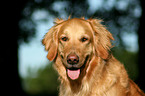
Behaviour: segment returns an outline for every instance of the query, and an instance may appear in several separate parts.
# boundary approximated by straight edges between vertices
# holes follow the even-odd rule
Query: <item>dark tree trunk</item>
[[[140,23],[138,33],[139,40],[138,38],[139,48],[139,60],[138,58],[139,62],[138,61],[139,65],[139,76],[137,80],[136,81],[136,82],[140,87],[144,92],[145,90],[145,62],[144,64],[145,60],[145,42],[144,44],[145,40],[145,27],[144,29],[145,23],[144,25],[145,21],[144,23],[145,19],[144,20],[145,16],[145,12],[144,14],[145,9],[144,4],[145,4],[144,0],[140,0],[141,5],[142,9],[142,14],[140,18],[140,22],[139,25]]]
[[[28,0],[12,0],[8,1],[6,0],[6,2],[1,3],[4,5],[2,11],[4,8],[4,12],[0,15],[3,15],[5,19],[1,18],[4,22],[2,25],[3,26],[1,30],[1,51],[0,60],[0,64],[5,66],[6,67],[1,67],[1,70],[3,70],[3,73],[0,73],[5,75],[3,76],[2,79],[6,83],[1,82],[4,87],[2,89],[4,93],[5,96],[13,95],[18,96],[26,96],[26,94],[23,89],[22,86],[21,79],[19,75],[18,66],[19,68],[18,59],[18,47],[19,49],[18,41],[19,25],[18,27],[19,20],[20,20],[22,16],[21,14],[24,7],[27,1]],[[7,95],[8,94],[10,95]]]

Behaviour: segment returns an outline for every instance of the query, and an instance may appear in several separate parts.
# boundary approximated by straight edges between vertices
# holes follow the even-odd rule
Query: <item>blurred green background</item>
[[[46,57],[47,53],[44,49],[44,47],[41,43],[41,41],[46,32],[53,26],[53,20],[56,18],[62,18],[66,19],[70,14],[72,18],[75,17],[83,17],[83,15],[86,19],[91,18],[98,18],[103,19],[103,23],[107,28],[113,35],[115,39],[113,42],[114,48],[111,50],[115,57],[122,62],[127,70],[129,77],[135,81],[143,90],[145,90],[144,83],[145,80],[143,76],[144,74],[143,64],[144,58],[143,59],[144,51],[144,42],[143,44],[145,34],[143,26],[144,9],[143,6],[145,3],[143,0],[20,0],[16,3],[15,7],[17,11],[16,17],[18,18],[16,20],[17,30],[14,31],[17,33],[15,41],[17,42],[15,47],[11,47],[17,49],[11,54],[16,54],[12,58],[14,61],[15,70],[13,74],[15,74],[17,82],[16,83],[18,96],[58,96],[58,89],[59,83],[57,73],[52,67],[53,66],[52,62],[49,62]],[[5,61],[8,63],[11,62],[6,59]]]

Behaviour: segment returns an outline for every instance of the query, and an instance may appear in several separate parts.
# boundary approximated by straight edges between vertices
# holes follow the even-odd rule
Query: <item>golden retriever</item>
[[[90,19],[86,20],[83,18],[68,18],[68,20],[58,19],[56,19],[55,24],[49,31],[45,36],[42,42],[45,46],[45,48],[48,52],[47,58],[51,61],[54,61],[54,67],[58,72],[61,83],[59,89],[59,96],[145,96],[145,95],[133,81],[129,79],[126,71],[123,65],[119,61],[115,59],[111,53],[109,51],[112,46],[110,40],[114,40],[111,33],[101,24],[101,20],[97,19]]]

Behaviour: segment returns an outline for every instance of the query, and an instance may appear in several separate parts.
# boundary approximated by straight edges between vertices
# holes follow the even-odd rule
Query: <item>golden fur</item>
[[[117,60],[108,52],[112,46],[110,40],[114,40],[111,33],[101,24],[101,20],[95,19],[90,19],[86,20],[83,18],[79,18],[81,19],[75,18],[71,19],[69,18],[68,20],[58,19],[56,19],[55,24],[49,31],[45,36],[42,43],[45,45],[45,48],[48,52],[47,58],[51,61],[54,61],[54,68],[58,71],[59,77],[59,78],[61,82],[59,90],[59,96],[145,96],[145,95],[138,87],[134,82],[129,79],[126,71],[123,65]],[[81,72],[77,80],[72,80],[66,75],[68,74],[66,70],[69,65],[66,60],[68,55],[72,53],[75,54],[79,57],[79,62],[76,67],[81,69]]]

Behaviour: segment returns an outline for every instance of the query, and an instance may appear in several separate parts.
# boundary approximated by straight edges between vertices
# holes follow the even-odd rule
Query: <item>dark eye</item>
[[[62,37],[61,40],[63,41],[67,41],[68,39],[68,37]]]
[[[84,37],[80,40],[83,42],[87,41],[89,39],[85,37]]]

